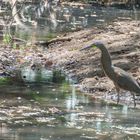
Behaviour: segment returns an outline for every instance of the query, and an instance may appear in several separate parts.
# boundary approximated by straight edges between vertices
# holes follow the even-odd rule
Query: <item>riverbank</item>
[[[140,34],[139,36],[140,31],[139,26],[140,26],[140,22],[136,21],[132,21],[128,20],[129,21],[115,22],[111,25],[107,26],[102,29],[94,28],[90,29],[86,29],[81,31],[70,33],[64,36],[71,38],[71,41],[61,43],[52,45],[48,50],[47,56],[52,61],[59,67],[65,71],[66,71],[67,75],[75,80],[76,79],[80,85],[79,89],[88,93],[92,93],[95,97],[105,99],[105,98],[109,101],[116,101],[117,95],[113,84],[104,74],[101,68],[100,61],[100,52],[97,48],[96,50],[84,51],[83,52],[79,51],[82,47],[89,45],[95,40],[100,40],[106,43],[108,49],[111,54],[112,60],[114,65],[119,67],[129,72],[140,82],[140,50],[139,52],[140,46]],[[132,96],[127,91],[122,91],[123,93],[121,96],[121,103],[127,103],[133,105]]]
[[[128,20],[128,21],[115,22],[112,24],[105,27],[101,29],[95,28],[89,29],[85,29],[80,31],[68,33],[58,38],[70,38],[69,40],[63,41],[58,40],[58,43],[56,40],[55,42],[43,47],[40,47],[36,45],[21,47],[14,48],[9,46],[4,45],[0,47],[0,53],[1,59],[0,68],[1,76],[9,74],[12,75],[15,70],[19,70],[25,65],[27,65],[33,69],[37,69],[41,67],[45,67],[47,69],[57,68],[63,70],[68,76],[70,78],[77,82],[76,83],[80,85],[78,89],[92,95],[94,98],[98,98],[105,99],[110,102],[116,102],[117,96],[113,83],[105,76],[101,68],[100,61],[100,52],[98,49],[87,51],[78,51],[83,47],[91,44],[95,40],[100,40],[106,43],[108,49],[111,54],[113,64],[129,72],[140,82],[140,50],[139,52],[140,46],[140,21],[132,21]],[[121,99],[120,103],[127,104],[133,107],[133,103],[132,96],[127,91],[122,91]],[[138,108],[140,104],[138,100]]]

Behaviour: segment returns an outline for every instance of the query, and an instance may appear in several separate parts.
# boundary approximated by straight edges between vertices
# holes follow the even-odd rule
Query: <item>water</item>
[[[128,19],[132,19],[139,20],[140,18],[140,11],[135,8],[133,9],[135,10],[127,10],[108,7],[109,8],[103,7],[97,7],[82,5],[61,5],[57,3],[57,1],[53,3],[53,1],[46,2],[44,1],[40,1],[40,2],[36,4],[27,3],[23,4],[21,10],[19,14],[15,16],[15,20],[20,26],[15,26],[12,28],[12,32],[18,37],[32,41],[37,40],[45,40],[53,37],[58,35],[62,33],[65,33],[69,31],[73,31],[82,29],[87,28],[96,27],[94,26],[102,27],[106,25],[110,24],[114,21]],[[1,6],[1,9],[6,10],[8,6]],[[0,16],[0,23],[4,23],[2,16]],[[18,2],[17,9],[18,9],[22,6]],[[11,11],[9,11],[9,14],[11,14]],[[16,14],[16,9],[15,10],[14,8],[15,12]]]
[[[48,85],[42,84],[32,84],[23,86],[13,85],[1,85],[0,100],[0,139],[3,140],[60,140],[86,140],[90,139],[97,140],[140,140],[140,121],[139,114],[140,116],[140,111],[135,109],[131,109],[126,106],[121,106],[109,105],[103,101],[96,99],[93,97],[77,91],[75,85],[70,85],[67,83],[63,83],[61,84],[52,84]]]
[[[62,33],[74,31],[86,28],[98,27],[102,27],[106,25],[110,24],[114,21],[120,20],[131,19],[139,20],[140,18],[139,13],[140,11],[127,10],[123,10],[114,8],[106,8],[104,7],[98,8],[90,6],[64,6],[64,7],[59,5],[59,6],[50,5],[49,8],[51,9],[45,8],[44,7],[44,12],[39,14],[39,8],[38,11],[36,5],[33,6],[36,7],[36,11],[32,9],[34,11],[27,11],[27,13],[31,13],[31,15],[27,15],[32,17],[32,21],[28,21],[29,23],[31,22],[36,23],[36,26],[30,26],[31,30],[27,30],[26,32],[26,36],[31,36],[29,35],[33,34],[35,38],[42,39],[42,38],[50,35],[50,37],[54,35],[58,35]],[[23,30],[18,28],[18,34],[22,32],[23,34]]]

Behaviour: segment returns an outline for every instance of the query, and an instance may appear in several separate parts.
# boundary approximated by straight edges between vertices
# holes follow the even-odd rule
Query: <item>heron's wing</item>
[[[139,85],[133,76],[127,72],[117,67],[114,67],[115,79],[115,84],[116,84],[121,88],[126,90],[131,91],[138,93],[140,93],[140,86]]]

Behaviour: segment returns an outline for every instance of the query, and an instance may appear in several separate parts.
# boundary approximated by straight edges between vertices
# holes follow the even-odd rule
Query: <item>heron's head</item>
[[[97,48],[101,49],[105,46],[104,45],[101,41],[96,41],[92,43],[92,44],[81,49],[80,51],[85,50],[87,50],[91,48]]]

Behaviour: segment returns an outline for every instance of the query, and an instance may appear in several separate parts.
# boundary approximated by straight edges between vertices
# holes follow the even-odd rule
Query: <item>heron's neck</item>
[[[107,75],[110,75],[112,70],[112,64],[110,55],[108,51],[105,47],[101,47],[103,48],[100,48],[101,52],[101,62],[103,69]]]

